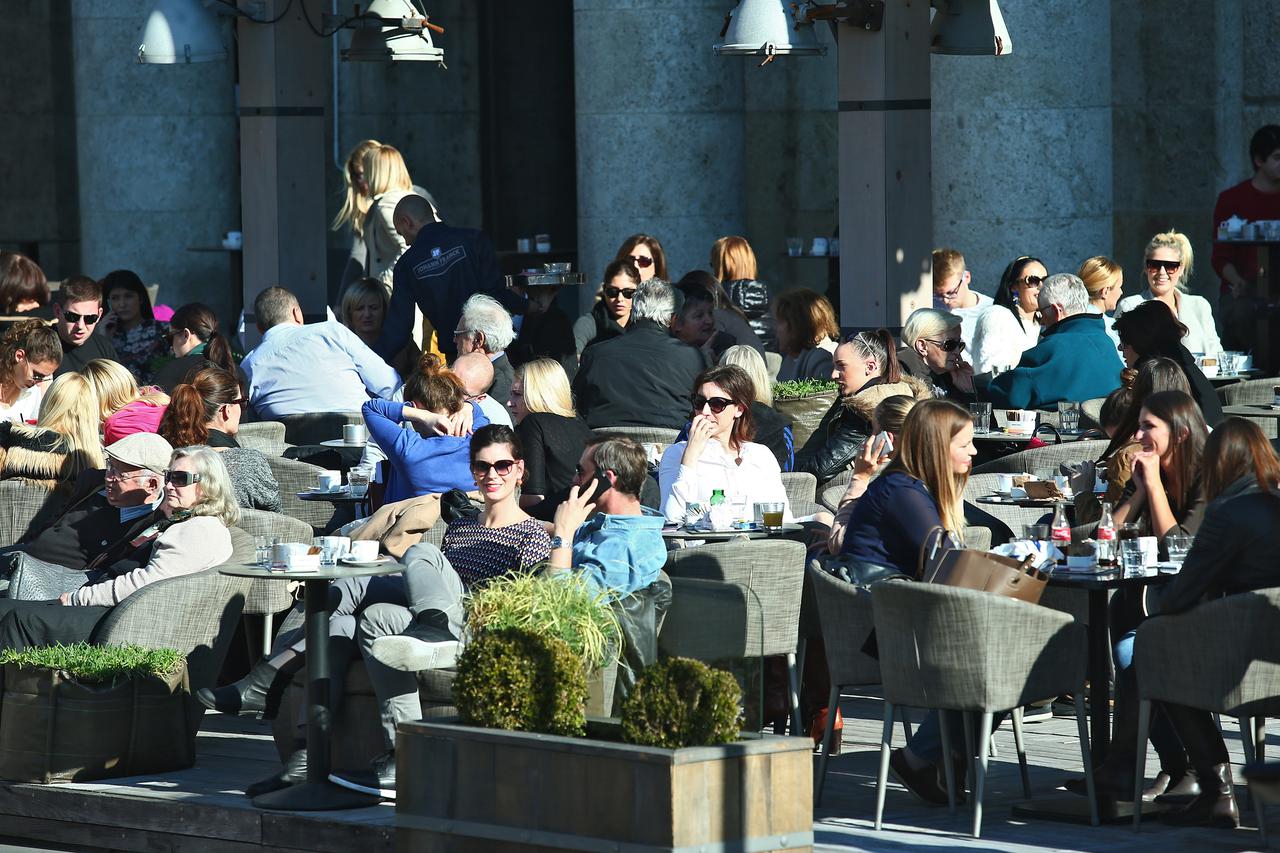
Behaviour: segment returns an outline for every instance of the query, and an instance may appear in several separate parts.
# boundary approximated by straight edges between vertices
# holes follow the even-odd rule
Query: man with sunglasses
[[[1043,332],[1039,344],[1024,352],[1017,367],[998,376],[990,382],[988,397],[996,408],[1047,408],[1060,401],[1081,401],[1105,397],[1120,385],[1119,376],[1124,366],[1106,329],[1104,315],[1089,312],[1089,297],[1083,281],[1075,275],[1059,273],[1044,279],[1038,297]]]
[[[54,326],[63,346],[63,359],[54,373],[55,377],[70,372],[79,372],[88,361],[98,358],[119,360],[108,334],[93,334],[103,314],[101,289],[97,282],[85,276],[73,276],[65,281],[56,293]]]
[[[971,277],[962,254],[957,249],[942,248],[932,251],[932,277],[935,308],[950,312],[962,319],[961,338],[968,349],[973,351],[976,328],[979,320],[995,303],[991,296],[970,289]]]

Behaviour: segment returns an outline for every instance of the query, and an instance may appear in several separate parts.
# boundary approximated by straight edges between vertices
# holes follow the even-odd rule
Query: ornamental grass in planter
[[[822,418],[839,396],[838,385],[835,381],[807,379],[778,382],[773,385],[774,408],[791,419],[794,445],[797,449],[803,446],[818,426]]]
[[[134,645],[102,646],[82,643],[0,652],[0,779],[35,782],[79,781],[176,770],[194,765],[195,732],[188,712],[189,692],[185,657],[171,649],[150,649]]]

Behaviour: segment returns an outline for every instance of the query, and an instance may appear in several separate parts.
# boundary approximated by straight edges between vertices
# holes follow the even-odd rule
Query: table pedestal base
[[[1082,796],[1068,794],[1063,796],[1038,799],[1016,804],[1012,808],[1012,816],[1022,818],[1029,818],[1090,825],[1088,799]],[[1101,824],[1132,824],[1134,803],[1130,802],[1120,802],[1110,798],[1100,798],[1099,803],[1099,818]],[[1144,821],[1166,810],[1164,806],[1149,802],[1141,803]]]
[[[327,781],[323,782],[306,782],[255,797],[252,802],[256,807],[274,810],[303,811],[340,810],[370,807],[381,802],[380,798],[348,789]]]

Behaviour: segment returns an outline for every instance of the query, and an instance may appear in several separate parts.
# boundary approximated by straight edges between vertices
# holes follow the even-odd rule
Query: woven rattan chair
[[[1280,377],[1252,379],[1223,386],[1216,389],[1221,402],[1225,406],[1255,404],[1272,404],[1274,396],[1274,386],[1280,383]]]
[[[675,429],[641,426],[610,426],[593,428],[592,432],[599,436],[620,436],[630,438],[641,444],[658,444],[666,447],[676,441],[679,431]]]
[[[1229,596],[1202,604],[1186,612],[1151,618],[1139,627],[1133,648],[1140,702],[1137,742],[1137,789],[1140,796],[1143,785],[1151,701],[1164,701],[1239,718],[1246,764],[1264,758],[1263,718],[1280,714],[1280,633],[1276,627],[1280,617],[1280,587]],[[1265,842],[1265,820],[1260,804],[1253,803],[1264,846]],[[1141,812],[1135,809],[1134,829],[1140,826]]]
[[[978,503],[976,499],[993,494],[996,490],[997,475],[993,473],[971,474],[966,484],[964,496],[966,521],[972,526],[986,527],[991,531],[992,541],[999,545],[1011,538],[1022,538],[1024,525],[1038,523],[1052,513],[1048,508],[1022,507],[1015,504],[996,504]]]
[[[990,733],[995,712],[1013,709],[1014,731],[1025,797],[1031,797],[1021,727],[1021,708],[1029,702],[1069,692],[1076,697],[1076,714],[1092,824],[1099,824],[1083,698],[1086,673],[1086,639],[1084,626],[1056,611],[988,593],[931,584],[890,582],[871,587],[885,705],[875,812],[875,829],[881,829],[888,770],[893,711],[897,705],[964,712],[968,755],[974,755],[972,717],[980,714],[979,732]],[[979,838],[990,737],[977,737],[972,835]],[[949,802],[953,811],[955,803],[948,726],[941,726]]]
[[[65,495],[52,493],[43,487],[21,479],[0,480],[0,548],[15,544],[31,532],[45,528],[65,504]]]
[[[343,426],[347,424],[364,424],[363,415],[358,412],[315,412],[281,416],[277,419],[285,427],[285,441],[292,445],[308,445],[319,444],[327,440],[339,439],[343,437]]]
[[[288,609],[293,604],[293,597],[289,590],[289,584],[267,580],[254,580],[244,603],[243,616],[263,616],[262,655],[268,655],[270,651],[274,616]],[[283,514],[243,508],[238,526],[251,536],[279,537],[281,541],[310,543],[313,534],[311,526],[304,522]]]
[[[801,472],[782,472],[781,477],[788,498],[788,502],[793,516],[805,516],[813,514],[821,509],[816,500],[817,480],[813,474]]]
[[[673,602],[659,639],[660,646],[671,653],[708,659],[681,649],[728,646],[743,649],[741,657],[786,656],[790,686],[789,703],[793,733],[800,733],[797,655],[799,644],[799,624],[806,556],[802,543],[786,540],[759,540],[722,543],[672,551],[664,568],[673,583]],[[696,604],[693,598],[684,598],[679,580],[690,578],[731,584],[745,589],[749,595],[732,594],[748,609],[746,620],[735,615],[722,617]],[[729,629],[745,632],[741,639],[721,633]]]
[[[255,449],[269,457],[278,457],[283,455],[286,447],[285,434],[285,425],[277,421],[259,421],[248,423],[242,423],[239,427],[235,437],[241,447]]]
[[[279,486],[283,514],[307,523],[317,533],[323,533],[334,529],[354,518],[354,511],[348,506],[338,506],[322,501],[303,501],[296,493],[315,487],[318,475],[323,469],[307,463],[281,457],[269,457],[265,458]]]
[[[1056,471],[1062,462],[1079,463],[1080,461],[1097,459],[1106,449],[1108,441],[1104,439],[1084,439],[1076,441],[1070,441],[1017,452],[974,467],[972,474],[1005,473],[1033,473],[1038,469],[1051,468]]]

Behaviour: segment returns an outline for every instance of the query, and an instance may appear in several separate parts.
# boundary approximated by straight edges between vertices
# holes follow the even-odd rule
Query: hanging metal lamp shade
[[[349,61],[383,62],[398,61],[423,61],[443,63],[445,50],[434,45],[430,30],[426,28],[405,29],[398,26],[359,28],[354,30],[350,47],[342,51],[342,58]],[[367,6],[367,14],[388,19],[421,19],[423,15],[410,0],[373,0]]]
[[[712,46],[716,55],[735,56],[758,55],[766,56],[781,55],[823,55],[826,49],[819,43],[812,22],[797,25],[793,11],[784,4],[783,0],[741,0],[731,13],[720,42]]]
[[[136,49],[137,62],[144,64],[181,64],[222,60],[227,58],[227,51],[221,36],[221,29],[218,16],[198,0],[158,0],[149,12]]]
[[[1012,43],[997,0],[947,0],[938,7],[931,24],[931,49],[933,53],[949,55],[976,55],[999,56],[1012,54]]]

